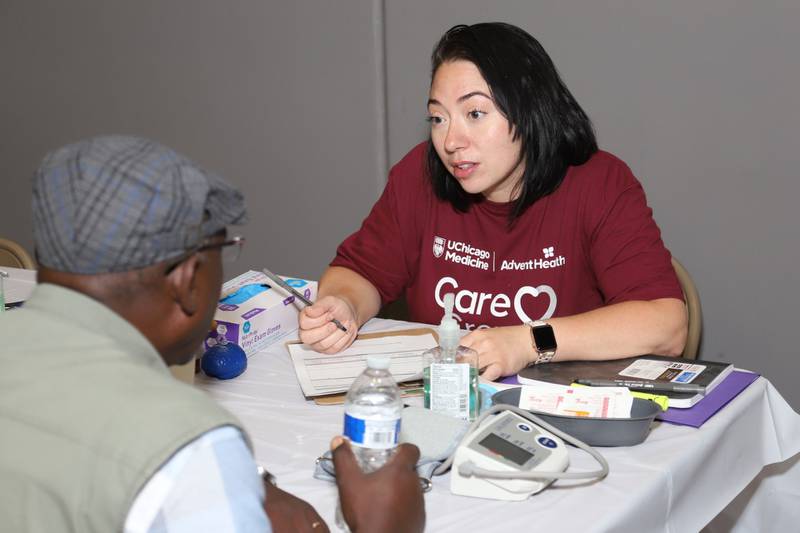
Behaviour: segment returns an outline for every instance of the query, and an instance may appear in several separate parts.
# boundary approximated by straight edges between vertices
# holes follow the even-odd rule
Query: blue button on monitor
[[[555,448],[559,445],[553,440],[547,437],[539,437],[537,440],[538,443],[543,446],[549,448]]]
[[[531,427],[524,423],[518,423],[517,426],[517,428],[524,432],[529,432],[531,431]]]

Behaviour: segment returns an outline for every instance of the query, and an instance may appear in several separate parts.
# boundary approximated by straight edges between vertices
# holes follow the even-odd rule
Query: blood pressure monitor
[[[454,455],[451,474],[451,492],[460,495],[514,501],[523,500],[547,487],[558,476],[546,477],[547,473],[563,473],[569,465],[569,456],[563,440],[512,411],[507,410],[486,420],[462,441]],[[534,479],[537,471],[545,474],[542,478]],[[514,475],[528,478],[522,479]]]

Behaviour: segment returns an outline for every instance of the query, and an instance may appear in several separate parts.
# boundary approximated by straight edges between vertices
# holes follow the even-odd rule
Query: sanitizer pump
[[[444,315],[438,328],[439,346],[423,353],[424,400],[425,407],[438,412],[466,420],[475,420],[479,408],[478,393],[478,354],[472,349],[459,345],[461,335],[458,323],[453,316],[455,294],[449,293],[444,296]]]

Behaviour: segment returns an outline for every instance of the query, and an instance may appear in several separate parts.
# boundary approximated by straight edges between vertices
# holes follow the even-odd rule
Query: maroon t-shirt
[[[486,201],[471,205],[467,213],[458,213],[449,203],[436,199],[425,170],[425,142],[412,149],[391,171],[385,191],[359,229],[340,245],[332,265],[350,268],[374,283],[385,305],[405,293],[413,321],[436,324],[442,319],[443,295],[450,291],[456,293],[455,312],[463,329],[515,325],[532,320],[573,315],[618,302],[669,297],[683,299],[681,288],[640,184],[625,163],[607,152],[597,152],[585,165],[570,167],[558,190],[530,206],[510,229],[506,221],[511,204]]]

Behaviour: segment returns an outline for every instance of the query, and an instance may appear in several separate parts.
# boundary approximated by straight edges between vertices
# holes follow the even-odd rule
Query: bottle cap
[[[367,357],[367,367],[374,369],[388,369],[391,361],[389,357],[382,355],[372,355]]]

